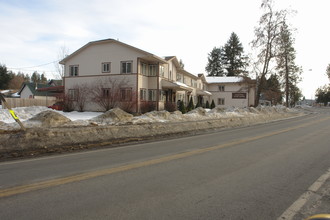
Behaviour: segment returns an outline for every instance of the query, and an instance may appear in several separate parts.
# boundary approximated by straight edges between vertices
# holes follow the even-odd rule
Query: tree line
[[[254,31],[255,38],[251,41],[252,50],[257,54],[255,59],[244,54],[244,49],[237,34],[233,32],[224,46],[220,47],[214,47],[212,51],[208,54],[208,61],[205,69],[209,76],[248,76],[248,66],[256,76],[257,85],[256,92],[256,101],[255,105],[258,105],[260,98],[271,100],[273,104],[281,103],[284,95],[286,106],[291,106],[300,99],[302,95],[300,90],[297,86],[301,79],[302,68],[296,65],[295,60],[296,56],[296,52],[294,47],[295,39],[293,35],[295,29],[290,26],[287,18],[294,12],[286,10],[274,10],[274,4],[273,0],[262,0],[261,8],[264,12],[260,18],[259,22]]]
[[[317,103],[321,103],[325,106],[328,106],[330,102],[330,83],[328,83],[328,84],[321,87],[317,89],[316,94],[316,101]],[[326,74],[328,77],[330,82],[330,65],[329,63],[326,69]]]
[[[35,71],[31,76],[29,74],[25,74],[20,72],[16,73],[13,72],[8,70],[6,66],[4,64],[0,64],[0,90],[11,89],[15,90],[16,89],[20,89],[23,83],[31,82],[36,83],[40,83],[44,84],[47,83],[47,79],[44,73],[40,74],[39,73]]]

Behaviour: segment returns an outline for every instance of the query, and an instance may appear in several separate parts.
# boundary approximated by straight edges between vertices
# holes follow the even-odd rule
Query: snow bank
[[[18,152],[39,150],[45,152],[53,152],[57,149],[77,147],[79,149],[84,146],[88,147],[95,146],[106,145],[133,140],[140,140],[173,134],[177,135],[181,133],[185,134],[189,133],[194,134],[201,130],[229,128],[249,125],[271,121],[301,115],[301,112],[281,107],[265,107],[261,108],[245,108],[243,109],[235,108],[211,110],[197,109],[186,114],[177,111],[170,113],[166,111],[150,112],[140,116],[135,117],[119,109],[111,110],[103,114],[98,112],[97,117],[93,117],[86,120],[79,120],[73,121],[66,117],[60,112],[47,109],[47,108],[24,121],[23,124],[27,127],[26,131],[20,131],[17,123],[6,123],[0,120],[0,157],[5,154],[7,155],[11,152]],[[27,112],[37,112],[37,106],[29,110],[16,109],[17,112],[25,112],[21,116],[28,116]],[[1,112],[1,117],[5,118],[5,112]]]
[[[229,108],[217,107],[213,109],[208,109],[198,108],[184,114],[178,111],[171,113],[164,111],[154,111],[146,113],[140,116],[133,117],[133,115],[127,113],[118,108],[112,109],[104,113],[96,112],[65,112],[53,110],[46,107],[34,106],[32,107],[27,107],[15,108],[13,109],[17,115],[26,127],[45,127],[64,126],[68,127],[73,126],[104,125],[142,124],[149,123],[160,123],[181,122],[216,119],[227,118],[240,118],[247,117],[252,118],[261,117],[265,118],[270,117],[270,115],[294,112],[297,110],[287,108],[283,106],[250,108]],[[7,109],[0,109],[0,129],[5,130],[11,130],[20,128],[14,120]]]

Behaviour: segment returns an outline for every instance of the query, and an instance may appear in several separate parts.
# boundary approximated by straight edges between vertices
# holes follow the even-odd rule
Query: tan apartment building
[[[151,109],[160,110],[173,108],[179,100],[187,103],[191,96],[196,102],[198,98],[203,99],[208,99],[211,94],[207,92],[201,93],[202,89],[197,89],[197,85],[198,77],[182,69],[176,57],[174,56],[162,58],[150,53],[113,39],[102,40],[90,42],[62,60],[60,63],[65,65],[65,74],[64,79],[65,93],[69,99],[77,103],[81,102],[81,99],[85,99],[84,110],[93,111],[104,111],[104,105],[101,105],[103,96],[104,102],[108,101],[111,107],[117,106],[132,112],[139,112]],[[207,88],[204,84],[202,87]]]
[[[70,55],[63,59],[60,63],[65,65],[65,69],[64,84],[66,97],[75,104],[75,109],[79,109],[79,106],[83,105],[83,110],[90,111],[104,111],[114,107],[118,107],[130,112],[144,112],[152,110],[161,110],[165,109],[171,111],[175,109],[178,101],[182,101],[187,104],[192,97],[194,104],[198,102],[202,104],[215,98],[210,90],[213,90],[213,84],[208,82],[206,77],[202,75],[197,76],[192,74],[181,68],[179,61],[175,56],[161,57],[113,39],[106,39],[88,43]],[[248,106],[250,102],[245,102]]]

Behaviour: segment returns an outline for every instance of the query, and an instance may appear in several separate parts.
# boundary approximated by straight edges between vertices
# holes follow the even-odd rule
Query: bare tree
[[[60,64],[59,62],[65,58],[69,53],[69,49],[64,45],[62,45],[59,49],[57,56],[57,60],[54,64],[56,72],[55,78],[58,78],[63,79],[64,75],[64,65]]]
[[[122,107],[121,104],[122,101],[128,102],[129,101],[133,101],[132,92],[131,95],[131,99],[127,98],[129,94],[129,92],[128,92],[124,94],[122,91],[127,91],[122,88],[128,88],[128,84],[126,79],[119,80],[115,79],[112,78],[114,77],[108,77],[107,80],[101,81],[96,82],[95,85],[92,90],[93,101],[106,111],[116,107]]]
[[[78,85],[77,85],[72,88],[75,90],[76,90],[76,98],[75,96],[76,107],[77,107],[79,112],[83,112],[85,108],[86,102],[88,101],[90,92],[91,91],[90,86],[86,83]]]
[[[288,13],[288,10],[273,11],[273,0],[263,0],[261,7],[265,12],[261,17],[259,22],[259,26],[255,28],[255,40],[252,41],[252,47],[258,50],[257,60],[255,63],[255,70],[257,74],[257,83],[256,106],[259,102],[260,95],[265,86],[266,82],[266,78],[267,74],[271,72],[271,61],[275,58],[278,51],[278,40],[277,40],[280,35],[283,24]]]

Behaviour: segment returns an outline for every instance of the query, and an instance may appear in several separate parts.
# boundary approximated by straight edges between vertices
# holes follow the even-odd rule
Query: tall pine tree
[[[224,55],[222,58],[225,68],[227,71],[227,76],[236,76],[241,75],[244,73],[246,73],[245,69],[247,66],[247,56],[244,55],[244,50],[242,44],[239,39],[239,38],[236,33],[232,32],[231,36],[227,42],[224,47]]]
[[[294,42],[291,31],[288,26],[284,20],[283,24],[281,27],[281,31],[280,36],[278,40],[279,49],[276,57],[277,63],[277,70],[279,71],[279,75],[284,85],[285,96],[286,102],[286,106],[289,107],[294,101],[289,99],[295,99],[295,93],[298,92],[296,84],[300,81],[301,68],[295,64],[296,52],[293,46]]]
[[[208,54],[208,61],[207,65],[205,69],[208,74],[208,76],[223,76],[224,74],[224,69],[222,60],[223,54],[223,48],[220,48],[214,47],[212,51]]]

